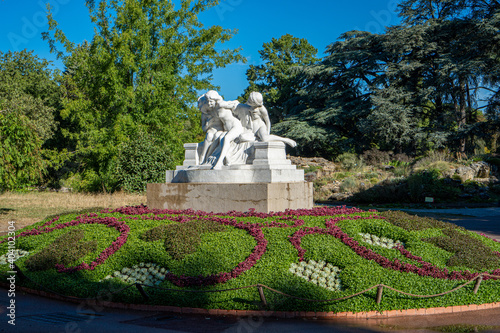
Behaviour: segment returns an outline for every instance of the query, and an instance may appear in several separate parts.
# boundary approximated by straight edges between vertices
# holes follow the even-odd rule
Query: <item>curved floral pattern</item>
[[[58,217],[52,220],[36,229],[25,231],[15,236],[18,238],[49,233],[55,230],[58,230],[82,224],[102,224],[115,229],[120,232],[120,236],[107,248],[102,252],[99,255],[95,260],[90,263],[90,265],[84,262],[74,267],[66,267],[60,264],[56,265],[57,272],[73,272],[84,269],[91,270],[104,262],[107,258],[113,254],[126,242],[128,235],[130,229],[128,225],[114,217],[104,217],[100,218],[95,214],[80,215],[77,219],[66,223],[58,224],[53,227],[47,227],[58,220]]]
[[[179,223],[183,223],[197,219],[208,219],[221,224],[245,230],[258,242],[249,256],[229,272],[222,272],[207,276],[192,276],[176,275],[171,272],[165,275],[167,279],[179,287],[212,285],[225,282],[240,275],[247,270],[253,267],[266,251],[268,243],[263,232],[262,228],[301,228],[289,237],[291,243],[298,251],[299,260],[303,262],[306,250],[301,247],[301,241],[304,236],[312,234],[325,234],[333,236],[349,247],[357,254],[367,260],[372,260],[383,267],[403,272],[408,272],[441,279],[460,280],[468,280],[476,277],[479,273],[464,271],[450,271],[438,267],[413,254],[402,246],[395,247],[404,257],[417,262],[417,266],[397,259],[391,260],[360,244],[346,233],[337,225],[338,221],[363,219],[384,218],[376,215],[365,217],[354,214],[367,213],[357,208],[335,207],[319,207],[312,209],[288,210],[283,212],[261,213],[251,210],[247,212],[209,213],[201,211],[187,210],[164,210],[148,209],[145,205],[132,207],[128,206],[112,210],[108,209],[100,212],[102,214],[114,214],[115,216],[103,217],[95,213],[79,215],[74,221],[57,224],[59,216],[34,229],[22,232],[15,237],[17,238],[43,234],[68,227],[83,224],[102,224],[116,229],[120,234],[117,239],[94,260],[89,264],[84,262],[74,267],[56,266],[58,272],[73,272],[84,269],[92,270],[112,255],[126,243],[130,229],[126,222],[128,220],[167,220]],[[303,227],[305,223],[301,216],[326,216],[325,227]],[[238,219],[250,217],[275,220],[255,223],[238,221]],[[491,274],[500,274],[500,269],[496,269]]]
[[[414,255],[402,246],[395,247],[401,254],[407,258],[418,262],[421,267],[411,264],[403,262],[397,259],[391,260],[361,245],[338,227],[336,223],[342,220],[370,219],[377,218],[384,219],[380,216],[363,217],[359,216],[347,217],[343,217],[329,218],[326,222],[327,229],[317,227],[309,228],[304,228],[293,234],[289,239],[298,252],[299,260],[303,261],[306,250],[301,247],[301,238],[310,234],[328,234],[334,236],[352,249],[357,254],[367,260],[372,260],[383,267],[403,272],[409,272],[417,274],[421,276],[429,276],[440,279],[459,280],[470,280],[478,276],[481,273],[475,273],[468,271],[450,271],[438,267],[430,263],[425,261],[420,257]],[[500,269],[496,269],[490,273],[496,275],[500,275]],[[496,279],[487,276],[483,279]]]

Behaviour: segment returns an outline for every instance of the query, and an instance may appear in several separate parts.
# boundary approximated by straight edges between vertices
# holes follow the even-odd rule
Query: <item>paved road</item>
[[[453,223],[463,227],[469,230],[484,234],[500,241],[500,208],[496,207],[490,208],[477,208],[469,209],[465,208],[459,209],[414,209],[416,210],[407,209],[403,210],[410,214],[414,214],[420,216],[426,216]]]

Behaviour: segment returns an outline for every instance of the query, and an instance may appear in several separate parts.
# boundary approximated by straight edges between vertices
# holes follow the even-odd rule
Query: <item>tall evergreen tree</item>
[[[260,65],[251,65],[246,74],[249,82],[249,85],[241,99],[246,100],[251,91],[260,91],[263,95],[265,104],[269,114],[272,123],[276,123],[284,119],[287,115],[287,111],[284,106],[289,99],[293,98],[295,92],[301,88],[301,81],[297,79],[295,67],[312,65],[319,60],[316,56],[318,50],[310,44],[306,39],[296,38],[289,34],[286,34],[277,39],[272,38],[271,42],[263,43],[263,49],[259,51],[260,57],[263,63]]]
[[[275,130],[278,134],[290,137],[298,142],[297,152],[304,155],[319,155],[327,157],[331,157],[345,151],[355,151],[369,146],[372,139],[364,130],[366,118],[372,107],[370,97],[371,89],[384,84],[386,56],[383,52],[376,53],[372,50],[380,50],[383,39],[378,35],[366,32],[352,31],[341,36],[339,41],[327,47],[327,55],[320,64],[309,66],[303,66],[299,77],[304,83],[303,88],[298,94],[298,98],[289,101],[289,116],[282,122],[275,126]]]

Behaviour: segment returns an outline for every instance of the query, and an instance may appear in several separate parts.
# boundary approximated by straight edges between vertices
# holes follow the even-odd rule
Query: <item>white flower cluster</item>
[[[380,246],[385,248],[392,249],[398,246],[404,246],[404,245],[401,241],[397,240],[395,241],[391,239],[384,237],[380,237],[366,233],[359,233],[360,236],[362,236],[364,242],[369,244],[371,245]]]
[[[327,289],[333,291],[341,291],[341,281],[339,275],[341,271],[338,266],[333,266],[332,264],[321,261],[317,262],[313,260],[309,260],[307,263],[303,261],[298,264],[292,263],[289,269],[291,273],[305,279],[310,282]]]
[[[4,265],[8,264],[12,261],[13,262],[18,260],[19,258],[24,257],[29,255],[29,253],[30,252],[19,249],[16,249],[9,253],[0,256],[0,265]]]
[[[154,263],[141,263],[130,268],[125,267],[120,271],[116,271],[111,275],[106,276],[103,280],[114,278],[117,278],[127,283],[140,283],[148,285],[158,285],[164,280],[168,270]]]

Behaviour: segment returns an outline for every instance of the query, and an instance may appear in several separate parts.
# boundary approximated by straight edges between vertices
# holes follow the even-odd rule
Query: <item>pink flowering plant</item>
[[[441,293],[473,279],[483,272],[500,276],[500,243],[486,237],[440,222],[435,222],[407,215],[387,214],[344,207],[318,207],[308,210],[291,210],[267,214],[253,211],[216,213],[190,210],[152,210],[143,205],[83,214],[55,217],[18,231],[16,235],[16,246],[31,255],[17,259],[16,265],[32,280],[55,291],[81,297],[90,297],[100,290],[118,289],[137,281],[147,284],[155,280],[155,289],[144,287],[151,296],[148,302],[153,304],[230,309],[258,309],[259,297],[255,290],[238,288],[259,283],[292,295],[313,299],[330,299],[350,295],[380,283],[409,293],[426,295]],[[500,300],[500,279],[489,276],[484,278],[478,294],[472,294],[472,285],[445,297],[421,299],[386,291],[381,305],[375,302],[375,291],[341,302],[314,303],[287,298],[276,294],[265,294],[275,310],[334,311],[367,311],[494,302]],[[81,236],[74,247],[93,242],[97,245],[88,253],[35,270],[30,270],[39,253],[65,251],[56,248],[61,244],[67,249],[72,244],[64,244],[64,237],[72,230],[78,230]],[[136,289],[130,288],[114,296],[115,301],[140,303],[144,301]],[[226,292],[196,293],[171,292],[172,289],[213,291],[223,289],[232,289]],[[7,253],[9,239],[0,237],[0,255]],[[467,243],[473,243],[478,255],[489,260],[475,261]],[[313,262],[321,263],[322,270],[308,269]],[[8,272],[9,266],[0,264],[0,272]],[[330,283],[338,288],[325,288]]]

